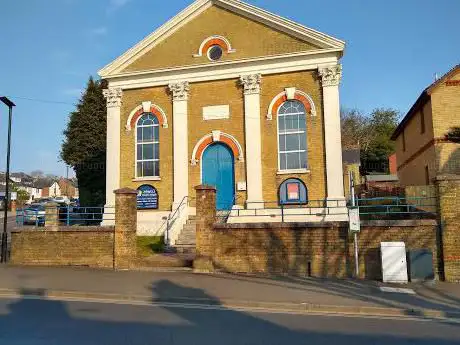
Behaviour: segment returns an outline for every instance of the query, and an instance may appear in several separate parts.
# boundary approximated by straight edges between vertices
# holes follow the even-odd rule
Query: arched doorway
[[[208,146],[203,153],[202,160],[202,183],[205,184],[215,186],[217,190],[216,201],[216,206],[218,210],[228,210],[232,208],[234,201],[235,188],[234,165],[234,156],[232,150],[226,145],[222,143],[215,143]]]

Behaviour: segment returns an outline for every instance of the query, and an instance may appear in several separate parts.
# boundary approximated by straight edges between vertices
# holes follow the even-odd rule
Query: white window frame
[[[278,172],[279,175],[285,174],[298,173],[305,173],[309,172],[308,163],[308,144],[307,121],[307,113],[304,105],[300,101],[296,100],[288,100],[279,107],[277,114],[277,140]],[[307,141],[305,150],[297,150],[281,151],[280,144],[280,135],[301,134],[304,133]],[[287,154],[289,153],[304,153],[306,158],[307,168],[291,169],[281,169],[281,154]],[[284,117],[289,116],[296,116],[298,115],[305,115],[305,130],[295,129],[286,131],[285,129],[283,133],[280,133],[280,125],[279,120],[280,116]],[[304,112],[299,112],[283,114],[279,114],[282,107],[286,102],[297,102],[301,104],[305,110]]]
[[[135,141],[134,145],[135,147],[134,151],[135,157],[135,164],[134,168],[135,172],[134,177],[135,175],[135,180],[159,180],[161,172],[160,169],[160,165],[158,168],[159,174],[151,176],[139,176],[137,167],[138,163],[147,162],[157,162],[159,166],[160,158],[156,159],[138,159],[137,153],[138,145],[144,145],[149,144],[153,145],[158,144],[158,154],[160,157],[160,131],[158,128],[158,139],[156,140],[145,142],[138,142],[138,128],[152,127],[152,128],[156,127],[160,128],[159,120],[156,115],[150,112],[144,112],[139,118],[136,123],[135,130]],[[157,123],[152,125],[139,125],[139,121],[146,115],[150,115],[157,119]],[[154,148],[153,151],[154,153]]]

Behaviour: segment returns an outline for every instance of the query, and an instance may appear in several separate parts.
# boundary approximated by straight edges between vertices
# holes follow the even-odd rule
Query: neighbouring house
[[[397,175],[397,158],[396,153],[392,153],[394,154],[390,155],[388,159],[389,163],[389,174],[392,175]]]
[[[253,214],[255,210],[287,204],[306,205],[314,200],[320,205],[345,206],[342,161],[339,90],[342,73],[340,61],[346,47],[344,42],[241,1],[231,0],[198,0],[125,53],[99,71],[99,75],[109,84],[104,92],[107,102],[107,154],[106,205],[108,209],[115,204],[114,190],[123,187],[138,189],[139,223],[149,227],[160,226],[168,215],[186,203],[188,212],[193,213],[195,186],[203,183],[217,187],[217,208],[221,210],[242,209],[238,214]],[[252,219],[276,221],[279,217]]]
[[[55,181],[49,186],[43,188],[42,197],[51,197],[66,196],[69,198],[78,198],[79,196],[77,184],[75,180],[63,178],[58,179],[60,180]]]
[[[402,196],[404,193],[404,188],[401,188],[399,180],[397,175],[385,174],[372,174],[363,176],[362,187],[359,192],[368,197],[398,196]]]
[[[457,65],[447,73],[424,90],[406,115],[393,134],[392,139],[396,141],[397,171],[402,186],[415,185],[427,185],[433,183],[433,178],[440,174],[460,174],[460,144],[451,142],[446,139],[446,135],[452,127],[460,127],[460,65]]]

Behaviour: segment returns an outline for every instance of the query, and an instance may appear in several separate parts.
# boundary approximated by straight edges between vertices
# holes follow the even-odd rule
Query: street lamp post
[[[0,97],[0,101],[7,105],[9,109],[8,128],[7,150],[7,154],[6,180],[5,190],[4,207],[4,225],[2,237],[1,250],[1,262],[3,263],[7,262],[7,237],[8,239],[7,230],[7,215],[9,203],[9,188],[10,166],[10,155],[11,133],[12,110],[15,105],[13,102],[6,97]]]

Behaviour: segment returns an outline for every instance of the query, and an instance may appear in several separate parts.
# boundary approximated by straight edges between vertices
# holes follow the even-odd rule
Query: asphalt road
[[[138,345],[169,344],[204,345],[211,344],[230,345],[247,344],[259,345],[290,344],[386,344],[396,345],[405,344],[460,344],[460,324],[428,320],[382,319],[359,317],[302,315],[219,309],[194,306],[108,304],[78,301],[70,302],[29,299],[0,299],[0,344],[17,345],[106,345]]]

